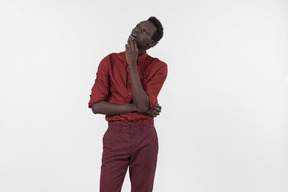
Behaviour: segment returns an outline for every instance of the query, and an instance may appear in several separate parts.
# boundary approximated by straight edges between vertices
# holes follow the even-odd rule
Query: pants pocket
[[[109,129],[108,127],[104,134],[102,140],[102,141],[104,144],[107,139],[108,134],[109,130]]]

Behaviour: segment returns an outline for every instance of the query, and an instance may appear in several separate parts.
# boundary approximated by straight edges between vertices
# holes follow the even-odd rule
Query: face
[[[143,51],[149,49],[149,48],[154,46],[156,43],[152,38],[153,34],[155,33],[157,29],[155,25],[151,22],[147,20],[148,21],[143,21],[136,25],[136,26],[132,31],[130,37],[129,35],[129,39],[135,40],[137,44],[137,47],[138,49]]]

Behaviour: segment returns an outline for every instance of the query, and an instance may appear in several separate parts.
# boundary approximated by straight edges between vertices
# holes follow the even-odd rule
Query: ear
[[[148,44],[150,49],[150,47],[153,47],[158,43],[153,40],[150,40]]]

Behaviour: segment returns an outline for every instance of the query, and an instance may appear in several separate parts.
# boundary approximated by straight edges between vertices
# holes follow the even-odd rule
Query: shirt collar
[[[138,56],[138,62],[136,63],[141,63],[145,61],[148,56],[147,52],[143,53],[142,55]],[[124,59],[125,57],[125,51],[122,52]]]

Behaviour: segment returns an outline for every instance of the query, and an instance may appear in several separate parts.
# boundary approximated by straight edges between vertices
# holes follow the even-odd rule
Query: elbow
[[[142,105],[138,107],[137,106],[137,111],[141,113],[145,113],[149,108],[149,106],[147,105]]]
[[[95,114],[98,114],[99,112],[92,108],[92,112]]]
[[[98,103],[93,103],[95,104],[92,104],[91,108],[93,113],[96,114],[100,113],[99,112],[99,107]]]
[[[137,105],[137,112],[144,113],[149,109],[149,102],[150,104],[149,99],[147,96],[147,100],[144,101]]]

